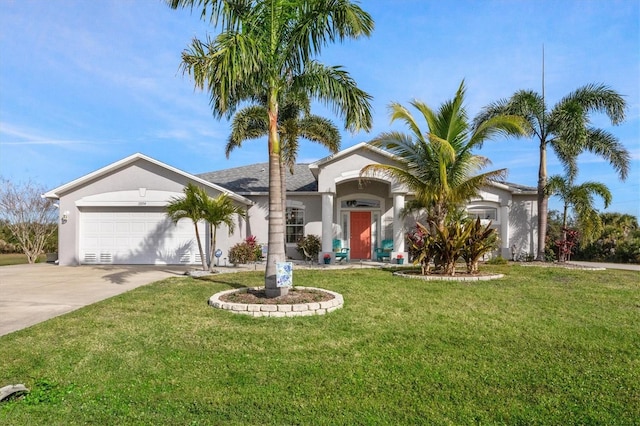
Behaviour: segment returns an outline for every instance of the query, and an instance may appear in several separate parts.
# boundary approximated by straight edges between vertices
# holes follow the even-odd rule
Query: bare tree
[[[29,263],[34,263],[43,252],[47,241],[56,232],[57,214],[53,201],[43,197],[46,188],[31,181],[16,184],[8,180],[0,178],[0,220],[5,221],[9,230],[17,240]]]

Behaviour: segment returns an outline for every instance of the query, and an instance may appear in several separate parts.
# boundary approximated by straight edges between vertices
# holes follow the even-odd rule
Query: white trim
[[[85,183],[108,174],[117,169],[133,163],[136,161],[141,160],[151,163],[182,176],[197,183],[226,194],[233,199],[246,205],[254,205],[252,201],[240,195],[230,191],[220,186],[166,164],[140,153],[136,153],[127,157],[88,174],[56,188],[44,194],[45,198],[55,199],[59,199],[61,194],[69,191]]]
[[[362,149],[366,149],[372,151],[389,158],[390,159],[395,159],[396,157],[392,154],[382,149],[373,146],[367,142],[361,142],[353,146],[323,158],[313,163],[309,164],[309,168],[312,170],[317,170],[320,166],[332,161],[348,155],[358,150]]]

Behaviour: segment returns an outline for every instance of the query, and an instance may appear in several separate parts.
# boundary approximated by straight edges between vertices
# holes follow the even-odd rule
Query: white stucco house
[[[225,261],[230,247],[251,235],[256,236],[259,243],[267,244],[268,235],[268,164],[264,163],[193,175],[139,153],[130,156],[47,192],[45,197],[56,200],[59,206],[59,240],[58,257],[60,265],[97,264],[201,264],[193,224],[187,219],[174,224],[166,218],[164,208],[172,197],[182,197],[184,187],[190,182],[204,187],[212,197],[226,192],[238,205],[247,208],[247,219],[239,222],[231,237],[224,227],[218,231],[217,247],[222,250],[220,264]],[[362,181],[359,174],[363,166],[374,163],[394,163],[393,155],[362,143],[310,164],[297,164],[293,175],[287,175],[287,224],[286,229],[287,257],[300,258],[295,242],[302,236],[313,234],[321,236],[323,253],[332,253],[335,242],[348,249],[350,259],[375,259],[375,248],[392,242],[393,260],[396,253],[406,253],[404,235],[414,224],[412,217],[401,218],[400,212],[411,195],[407,188],[393,181],[375,178]],[[490,221],[500,234],[500,254],[509,259],[513,246],[520,252],[535,253],[537,214],[536,189],[508,183],[494,183],[482,189],[478,198],[470,201],[466,210]],[[209,235],[205,224],[200,224],[201,235]]]

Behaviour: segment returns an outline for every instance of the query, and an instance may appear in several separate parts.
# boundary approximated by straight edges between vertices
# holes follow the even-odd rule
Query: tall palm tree
[[[602,232],[603,226],[599,213],[594,207],[594,195],[599,196],[604,202],[604,207],[607,208],[612,200],[612,196],[607,186],[598,182],[585,182],[575,186],[573,177],[567,176],[554,175],[549,178],[545,191],[547,196],[557,196],[563,201],[563,216],[562,220],[563,238],[565,242],[567,238],[567,222],[570,207],[573,210],[576,223],[580,232],[580,241],[586,244],[590,242]],[[562,261],[566,259],[558,259]]]
[[[345,127],[351,130],[371,129],[370,96],[359,88],[346,71],[340,67],[327,67],[313,60],[330,42],[370,35],[373,28],[373,19],[357,5],[347,0],[332,1],[248,0],[166,0],[171,7],[196,7],[201,9],[201,16],[220,26],[221,33],[213,39],[209,38],[204,42],[196,39],[182,55],[182,69],[193,77],[196,87],[208,90],[213,111],[217,117],[231,116],[242,102],[255,101],[263,95],[267,98],[269,174],[269,249],[265,274],[266,293],[270,298],[285,295],[288,289],[276,286],[276,263],[285,260],[282,197],[282,187],[280,177],[281,144],[278,131],[279,103],[283,89],[306,93],[309,97],[331,105],[345,121]]]
[[[592,127],[590,123],[590,113],[599,112],[606,114],[614,126],[620,123],[625,119],[626,103],[622,96],[607,86],[600,84],[589,84],[574,91],[559,101],[551,110],[547,108],[544,97],[532,90],[522,90],[515,93],[508,99],[500,100],[485,107],[477,119],[479,123],[498,114],[514,114],[525,118],[528,123],[527,136],[537,140],[539,144],[538,195],[538,237],[537,260],[543,261],[547,226],[548,200],[545,190],[547,183],[547,146],[552,147],[569,177],[577,174],[577,159],[580,152],[588,151],[606,159],[617,172],[621,180],[625,180],[628,173],[630,157],[626,149],[620,144],[615,136],[604,130]]]
[[[228,195],[224,193],[215,198],[212,198],[207,196],[203,198],[203,219],[209,223],[211,236],[210,241],[210,254],[209,263],[211,271],[214,266],[213,258],[216,250],[217,236],[217,231],[218,227],[224,224],[228,229],[229,235],[233,234],[235,227],[234,220],[234,216],[238,216],[244,218],[246,217],[246,211],[240,206],[235,205]]]
[[[603,231],[609,235],[613,235],[617,238],[622,239],[628,238],[630,234],[639,229],[638,220],[636,217],[630,214],[616,213],[601,213],[600,216],[605,228]]]
[[[481,147],[484,141],[497,134],[512,135],[520,135],[524,132],[522,119],[518,117],[499,115],[489,118],[472,129],[464,106],[465,86],[463,80],[453,99],[442,104],[438,110],[434,110],[418,100],[410,103],[421,115],[427,126],[426,130],[422,131],[418,122],[408,109],[397,103],[391,103],[390,108],[392,121],[401,120],[407,125],[410,133],[392,132],[384,133],[373,139],[369,144],[386,150],[395,155],[400,165],[368,165],[361,170],[361,175],[366,176],[381,174],[391,177],[404,184],[415,193],[414,205],[427,209],[428,213],[439,229],[443,230],[448,216],[455,213],[460,206],[477,193],[479,189],[490,181],[502,179],[505,175],[506,169],[476,173],[491,163],[487,158],[474,154],[473,150]]]
[[[333,153],[339,152],[341,138],[338,128],[328,119],[310,113],[310,99],[303,93],[295,94],[288,90],[283,96],[284,100],[280,103],[281,107],[278,119],[278,131],[281,142],[280,177],[282,189],[282,198],[283,212],[286,212],[286,167],[292,175],[298,154],[300,137],[316,142],[326,147]],[[243,108],[234,115],[231,126],[232,130],[225,149],[226,158],[229,158],[231,152],[236,148],[240,148],[244,141],[263,137],[268,135],[268,114],[266,104],[266,97],[263,97],[258,104]],[[283,214],[283,224],[286,232],[286,218]]]
[[[207,197],[206,191],[202,188],[197,186],[190,182],[183,190],[185,196],[181,197],[172,197],[166,207],[166,215],[175,223],[184,218],[190,219],[193,223],[195,228],[195,233],[202,265],[203,271],[207,271],[207,265],[198,228],[198,222],[204,219],[203,203],[204,197]]]

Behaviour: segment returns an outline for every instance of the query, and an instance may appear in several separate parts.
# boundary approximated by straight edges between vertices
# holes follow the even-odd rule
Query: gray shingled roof
[[[250,165],[210,172],[199,174],[197,176],[207,181],[225,188],[235,193],[239,194],[255,192],[268,192],[268,163],[258,163]],[[287,169],[286,183],[288,192],[317,192],[318,188],[316,179],[309,169],[309,164],[296,164],[294,168],[294,173],[292,176]],[[508,182],[502,182],[514,191],[525,192],[536,192],[537,188]]]
[[[528,186],[514,183],[510,182],[503,182],[503,183],[511,188],[511,189],[523,192],[537,192],[537,188],[535,187]]]
[[[268,163],[259,163],[250,165],[216,171],[199,174],[197,176],[203,179],[221,186],[231,191],[239,194],[253,192],[268,192]],[[288,192],[317,191],[317,182],[310,170],[308,164],[296,164],[294,167],[294,173],[292,176],[287,169],[286,184]]]

